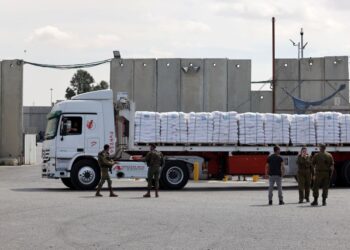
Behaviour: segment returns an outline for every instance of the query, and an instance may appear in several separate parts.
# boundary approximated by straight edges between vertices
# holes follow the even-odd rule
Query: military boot
[[[314,200],[311,204],[311,206],[318,206],[318,198],[314,198]]]
[[[326,206],[327,205],[326,200],[326,198],[323,198],[322,202],[322,206]]]
[[[144,195],[142,196],[145,198],[150,198],[151,197],[150,190],[147,190],[147,193]]]
[[[303,199],[304,199],[303,196],[304,198],[304,194],[303,191],[299,191],[299,204],[303,203]]]
[[[118,197],[118,195],[117,195],[113,192],[112,187],[109,187],[110,195],[110,197]]]
[[[98,187],[95,195],[97,197],[102,197],[102,194],[100,194],[101,188],[102,187]]]

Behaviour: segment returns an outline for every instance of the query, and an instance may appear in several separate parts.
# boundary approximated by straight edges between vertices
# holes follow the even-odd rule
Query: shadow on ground
[[[160,190],[163,192],[220,192],[251,191],[267,191],[267,187],[234,187],[185,187],[184,189],[176,190]],[[18,192],[92,192],[95,190],[74,190],[67,188],[51,188],[36,187],[32,188],[17,188],[11,189],[11,191]],[[118,191],[133,191],[137,192],[141,191],[146,190],[146,187],[114,187],[113,190]],[[282,188],[285,190],[296,190],[298,186],[288,186]],[[103,191],[108,191],[108,189],[104,187]]]

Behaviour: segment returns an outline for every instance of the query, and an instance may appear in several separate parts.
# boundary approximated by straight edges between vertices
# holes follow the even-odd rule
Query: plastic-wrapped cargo
[[[247,112],[249,113],[243,113],[239,115],[239,141],[241,145],[264,145],[265,143],[264,126],[264,114]]]
[[[163,143],[187,143],[188,139],[187,130],[187,118],[185,113],[181,112],[167,112],[165,113],[161,113],[160,116],[161,127],[160,125],[161,132],[160,134],[161,138],[160,141]]]
[[[339,144],[340,142],[340,120],[341,114],[337,112],[318,112],[320,113],[316,113],[315,117],[316,129],[316,139],[317,143],[330,144]]]
[[[314,115],[292,115],[291,118],[291,128],[290,135],[291,143],[294,145],[315,145],[316,143],[316,135],[315,122]]]
[[[136,113],[135,111],[135,134],[134,139],[135,143],[156,143],[160,142],[160,114],[156,112],[141,111],[137,111]]]
[[[233,144],[237,144],[238,142],[238,116],[237,112],[232,111],[230,112],[224,112],[214,111],[216,112],[212,112],[213,120],[213,143]]]
[[[198,113],[197,113],[192,112],[188,114],[188,143],[212,143],[213,141],[213,117],[211,113],[202,112]]]
[[[340,117],[340,142],[344,144],[349,144],[350,142],[350,114],[342,114]]]
[[[265,114],[265,124],[264,128],[265,134],[265,143],[268,144],[279,144],[288,145],[290,142],[290,127],[291,115],[285,114]]]

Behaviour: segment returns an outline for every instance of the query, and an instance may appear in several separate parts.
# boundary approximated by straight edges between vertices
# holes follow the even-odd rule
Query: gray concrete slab
[[[72,191],[65,189],[59,180],[41,179],[39,167],[0,167],[0,195],[1,199],[0,214],[0,240],[2,249],[163,249],[300,249],[348,249],[348,237],[350,230],[348,223],[348,208],[350,204],[350,189],[330,189],[327,207],[312,207],[308,204],[297,204],[298,193],[294,179],[284,179],[284,185],[289,187],[284,189],[285,206],[277,205],[276,190],[273,207],[267,205],[266,181],[257,183],[245,182],[220,182],[214,181],[195,183],[191,182],[183,191],[161,191],[159,199],[141,199],[146,183],[142,181],[113,181],[114,190],[119,194],[120,198],[109,198],[104,188],[102,198],[95,198],[92,191]]]
[[[342,56],[336,57],[325,57],[325,79],[329,79],[325,83],[325,95],[327,96],[333,93],[337,89],[338,89],[340,85],[345,84],[346,86],[345,90],[342,91],[333,98],[325,103],[325,105],[342,106],[349,106],[349,85],[347,79],[349,79],[348,60],[348,56]]]
[[[0,157],[11,158],[20,158],[23,152],[23,139],[22,135],[23,131],[22,116],[23,90],[23,66],[21,62],[16,60],[6,60],[1,62],[1,102],[0,106],[2,106],[0,115],[1,131],[0,143],[1,145]]]
[[[51,107],[49,106],[26,106],[24,107],[23,108],[23,129],[25,134],[37,134],[41,131],[45,132],[46,127],[47,123],[47,114],[51,111]]]
[[[134,100],[136,104],[136,110],[151,111],[155,111],[156,109],[157,92],[156,89],[156,59],[135,59],[134,62]]]
[[[301,79],[306,80],[321,80],[325,79],[325,59],[323,58],[302,58],[304,59],[300,59],[300,65]]]
[[[276,59],[275,62],[276,80],[279,81],[277,80],[285,81],[289,81],[298,80],[298,61],[297,59],[283,58],[279,58],[281,59]]]
[[[205,59],[204,62],[204,111],[208,112],[215,111],[227,111],[227,96],[228,92],[227,77],[227,59]]]
[[[117,96],[117,92],[127,92],[130,99],[133,100],[134,96],[133,90],[134,82],[134,61],[131,59],[114,59],[111,61],[110,68],[110,88],[114,91],[115,100]]]
[[[197,71],[191,69],[186,73],[182,68],[181,73],[181,111],[186,112],[202,112],[204,109],[204,68],[203,59],[197,59],[191,58],[193,59],[181,59],[181,67],[195,67],[199,67],[199,70]]]
[[[251,86],[251,60],[228,60],[228,86],[227,109],[228,111],[247,112],[251,111],[251,102],[250,98]]]
[[[285,90],[289,92],[292,95],[297,97],[298,95],[298,83],[295,81],[277,81],[276,84],[276,98],[275,107],[277,112],[280,113],[289,112],[293,112],[294,110],[294,106],[292,98],[286,94]]]
[[[252,91],[251,94],[251,106],[252,112],[268,113],[272,113],[272,91]]]
[[[157,111],[161,112],[176,111],[180,111],[180,93],[181,77],[180,59],[158,59],[157,62]]]
[[[2,138],[2,111],[3,107],[2,92],[2,61],[0,61],[0,137],[1,139]],[[2,145],[1,140],[0,138],[0,153],[0,157],[2,157]]]

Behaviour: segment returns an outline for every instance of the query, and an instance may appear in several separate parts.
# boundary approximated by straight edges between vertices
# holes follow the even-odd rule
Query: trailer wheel
[[[350,161],[345,161],[347,162],[344,162],[342,169],[342,179],[345,185],[350,186]]]
[[[72,183],[74,188],[80,190],[91,190],[95,188],[99,182],[100,180],[100,171],[98,166],[96,162],[93,161],[88,159],[83,159],[85,160],[80,160],[73,165],[71,173],[71,177]]]
[[[166,161],[165,165],[162,170],[160,180],[160,184],[162,188],[171,189],[181,189],[187,184],[189,177],[189,171],[185,163],[181,161]]]
[[[72,183],[71,178],[61,178],[62,183],[67,187],[71,189],[74,189],[74,187]]]

